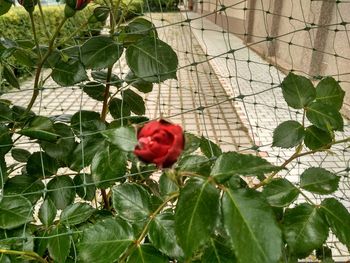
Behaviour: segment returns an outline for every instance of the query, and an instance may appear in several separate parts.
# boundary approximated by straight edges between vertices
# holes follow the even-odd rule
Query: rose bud
[[[32,13],[34,10],[36,3],[37,5],[38,0],[19,0],[18,3],[24,7],[29,13]]]
[[[138,144],[135,148],[134,153],[141,160],[147,163],[152,163],[156,164],[160,168],[167,168],[173,165],[177,160],[179,156],[182,152],[184,148],[184,136],[182,128],[178,125],[172,124],[164,120],[157,121],[153,121],[149,122],[139,129],[137,134]]]
[[[76,11],[83,10],[81,9],[85,8],[90,1],[91,0],[66,0],[66,5],[67,5],[72,9]]]

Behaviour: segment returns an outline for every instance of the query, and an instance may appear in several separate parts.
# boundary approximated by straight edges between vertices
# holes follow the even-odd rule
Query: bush
[[[146,12],[151,11],[149,12],[163,11],[161,12],[172,11],[177,11],[179,10],[177,6],[178,6],[179,1],[177,0],[147,0],[145,1],[144,2],[144,11]]]
[[[144,0],[122,0],[120,4],[119,15],[120,15],[121,11],[123,16],[123,21],[128,21],[135,17],[142,15],[143,13]],[[104,1],[102,0],[96,0],[93,2],[101,5],[104,5]],[[116,7],[118,3],[118,1],[117,0],[113,0],[114,6]],[[118,19],[119,16],[115,17]]]
[[[7,14],[0,17],[0,21],[1,37],[12,39],[22,40],[28,43],[28,40],[33,41],[31,25],[28,13],[21,7],[13,7]],[[64,17],[64,5],[58,6],[44,6],[43,11],[45,18],[46,30],[52,34],[55,30],[57,26]],[[67,22],[59,33],[58,38],[62,38],[64,36],[68,36],[74,32],[76,28],[85,23],[92,13],[93,8],[86,8],[78,13]],[[33,14],[38,37],[39,43],[47,42],[47,37],[44,26],[40,17],[39,9],[37,7]],[[15,68],[15,73],[17,77],[23,77],[29,74],[27,67],[12,61]],[[94,34],[98,34],[102,28],[103,24],[101,23],[92,23],[94,24],[89,24],[90,30]],[[67,44],[73,44],[73,40],[72,42]]]

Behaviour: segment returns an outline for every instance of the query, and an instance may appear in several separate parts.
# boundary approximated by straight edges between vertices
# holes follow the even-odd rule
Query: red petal
[[[143,137],[145,137],[152,136],[156,130],[160,129],[161,125],[158,121],[151,121],[144,125],[138,132],[138,138]]]

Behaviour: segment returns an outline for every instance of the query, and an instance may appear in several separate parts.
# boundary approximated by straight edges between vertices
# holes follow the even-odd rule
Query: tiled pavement
[[[212,60],[213,55],[224,54],[229,50],[243,46],[242,40],[227,33],[223,33],[221,29],[207,20],[203,19],[192,13],[172,13],[170,14],[152,14],[147,17],[158,26],[159,37],[172,46],[178,55],[179,59],[179,69],[176,80],[169,80],[162,84],[154,86],[154,90],[145,96],[147,110],[146,115],[150,118],[156,118],[163,117],[181,125],[188,131],[198,135],[203,135],[220,144],[226,152],[230,150],[236,151],[251,152],[251,146],[258,145],[262,155],[274,163],[280,164],[293,152],[271,148],[272,133],[274,128],[281,122],[288,119],[300,119],[301,115],[288,108],[283,99],[279,89],[271,89],[271,82],[279,84],[284,75],[273,67],[269,67],[267,63],[252,51],[246,48],[229,55],[222,55]],[[46,115],[72,114],[81,109],[100,111],[102,107],[101,103],[92,100],[77,87],[58,87],[53,81],[49,80],[33,108],[35,112]],[[350,190],[349,173],[344,170],[349,167],[350,151],[342,151],[345,147],[341,144],[333,154],[326,153],[309,156],[290,166],[286,176],[297,183],[299,174],[306,168],[312,166],[320,166],[339,173],[342,177],[342,189],[336,194],[350,209]],[[18,105],[26,105],[31,95],[30,89],[32,85],[29,80],[21,91],[5,95]],[[125,59],[116,64],[114,72],[121,76],[127,73]],[[344,255],[346,250],[338,243],[331,244],[339,256]],[[248,95],[242,99],[233,101],[228,98],[240,95]],[[348,123],[345,129],[346,136],[350,136],[350,128]],[[196,18],[190,22],[180,22],[189,18]]]

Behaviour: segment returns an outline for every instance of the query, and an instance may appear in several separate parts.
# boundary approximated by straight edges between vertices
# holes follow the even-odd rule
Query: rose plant
[[[346,246],[350,248],[350,214],[341,201],[329,196],[339,188],[339,175],[320,167],[307,168],[300,176],[300,184],[294,184],[279,174],[293,162],[306,155],[330,150],[334,144],[347,146],[350,138],[337,140],[334,132],[343,130],[343,119],[339,112],[343,103],[344,93],[337,81],[330,77],[321,79],[315,88],[309,79],[290,73],[280,85],[288,106],[303,112],[301,122],[290,120],[282,123],[274,130],[273,147],[295,148],[295,153],[281,165],[274,165],[259,156],[234,152],[224,152],[214,143],[206,138],[184,132],[180,126],[161,119],[149,120],[145,115],[145,103],[140,93],[150,92],[155,84],[175,77],[178,64],[177,56],[170,46],[158,38],[155,26],[149,20],[139,17],[127,22],[119,10],[122,1],[111,2],[98,6],[85,24],[77,27],[76,33],[88,29],[88,22],[109,19],[109,33],[77,40],[75,46],[67,46],[67,39],[74,38],[74,34],[58,40],[60,28],[79,10],[85,7],[88,1],[67,1],[64,18],[47,43],[39,43],[35,35],[36,21],[32,21],[33,39],[25,46],[15,39],[0,39],[0,71],[10,70],[3,66],[19,48],[24,56],[35,57],[33,93],[28,105],[16,105],[16,101],[0,99],[0,262],[156,262],[257,262],[262,263],[293,262],[313,254],[325,262],[332,260],[331,250],[325,242],[330,231]],[[43,69],[61,87],[76,85],[91,98],[102,102],[101,112],[82,110],[68,116],[41,116],[31,110],[48,77],[43,77]],[[117,75],[111,70],[124,53],[130,71],[126,74]],[[40,149],[32,153],[21,147],[21,142],[29,141]],[[22,2],[30,17],[36,1]],[[306,191],[323,197],[321,202],[310,201]],[[6,73],[8,83],[16,83],[14,74]],[[1,14],[9,8],[0,6]],[[305,201],[298,201],[298,196],[304,197]],[[250,177],[254,177],[256,183],[251,183]],[[113,121],[107,121],[108,114]]]

